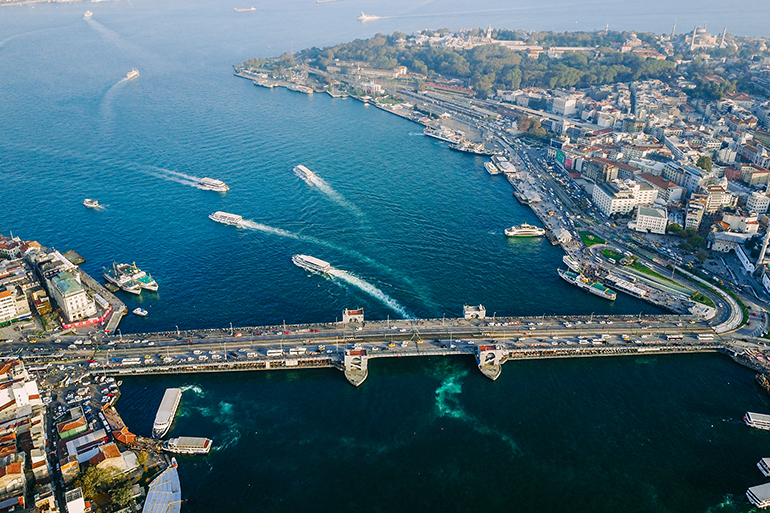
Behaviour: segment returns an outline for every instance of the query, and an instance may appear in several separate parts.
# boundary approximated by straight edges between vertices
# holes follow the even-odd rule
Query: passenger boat
[[[165,392],[157,413],[153,426],[153,436],[156,438],[161,438],[167,434],[170,429],[178,409],[180,403],[182,392],[180,388],[168,388]]]
[[[138,307],[132,311],[135,315],[141,316],[144,317],[148,315],[148,311],[139,307]]]
[[[617,298],[617,293],[598,281],[592,281],[582,274],[575,273],[575,272],[558,269],[559,276],[566,281],[597,296],[613,301]]]
[[[234,214],[219,211],[209,215],[210,219],[216,222],[236,226],[241,226],[243,222],[242,216]]]
[[[162,445],[163,449],[168,452],[180,454],[208,454],[212,447],[212,440],[207,438],[193,437],[180,437],[170,439]]]
[[[484,166],[487,171],[490,175],[496,175],[501,173],[501,171],[491,162],[484,162]]]
[[[91,18],[93,14],[90,10],[87,10],[84,15],[85,18]]]
[[[292,262],[296,265],[310,271],[322,273],[327,273],[331,268],[330,263],[311,256],[298,254],[292,256]]]
[[[158,291],[158,284],[151,276],[137,267],[135,263],[129,264],[122,263],[116,266],[117,271],[128,276],[138,283],[142,289],[153,291]]]
[[[303,165],[298,165],[293,168],[294,173],[299,177],[305,180],[309,180],[315,177],[315,173]]]
[[[129,72],[128,72],[126,77],[129,81],[130,80],[139,76],[139,73],[137,69],[135,68],[131,68],[133,69]]]
[[[252,7],[250,8],[234,8],[234,11],[237,12],[252,12],[256,11],[256,8]]]
[[[426,127],[423,132],[426,136],[450,143],[460,143],[463,139],[463,133],[458,131],[453,131],[442,125],[437,126],[439,127]]]
[[[87,198],[83,201],[83,205],[88,208],[99,208],[100,206],[99,202],[97,200],[93,200],[89,198]]]
[[[197,185],[200,189],[213,191],[220,192],[225,192],[229,190],[229,186],[228,186],[222,181],[206,177],[200,179]]]
[[[545,229],[525,223],[519,226],[512,226],[511,228],[505,229],[505,235],[511,237],[536,237],[544,235],[547,231]]]
[[[103,268],[103,276],[108,282],[117,286],[121,289],[127,292],[139,295],[142,289],[140,285],[129,276],[127,276],[117,270],[116,266],[113,262],[113,270]]]
[[[749,426],[754,428],[766,430],[770,430],[770,415],[763,414],[752,412],[747,412],[744,416],[744,422]]]

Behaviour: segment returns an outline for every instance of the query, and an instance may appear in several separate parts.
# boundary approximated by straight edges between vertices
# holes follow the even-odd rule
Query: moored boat
[[[557,269],[560,276],[566,281],[599,297],[613,301],[617,298],[617,293],[610,289],[600,282],[591,280],[585,276],[571,271],[566,271],[561,269]]]
[[[546,233],[546,229],[524,223],[519,226],[513,226],[510,228],[505,229],[505,235],[511,237],[537,237],[542,236]]]
[[[138,307],[131,312],[134,313],[136,315],[144,317],[148,315],[148,311],[139,307]]]
[[[162,444],[163,449],[168,452],[180,454],[208,454],[212,447],[212,440],[207,438],[193,437],[179,437],[177,438],[172,438]]]
[[[122,290],[130,293],[140,295],[142,288],[138,283],[130,277],[118,271],[115,263],[113,263],[113,269],[103,268],[103,276],[108,282],[114,284]]]
[[[88,208],[99,208],[100,206],[98,200],[93,200],[89,198],[87,198],[83,201],[83,205]]]
[[[178,409],[182,393],[181,389],[177,388],[168,388],[165,392],[157,413],[153,426],[153,437],[157,438],[161,438],[167,434],[170,429]]]
[[[501,171],[491,162],[484,162],[484,166],[487,171],[490,175],[497,175],[501,173]]]
[[[154,291],[158,291],[158,284],[151,276],[137,267],[135,263],[129,264],[122,263],[116,266],[117,271],[128,276],[138,283],[142,289]]]

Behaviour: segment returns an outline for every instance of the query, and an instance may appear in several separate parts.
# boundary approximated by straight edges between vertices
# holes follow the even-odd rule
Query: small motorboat
[[[132,311],[136,315],[144,317],[148,315],[148,311],[139,307],[138,307]]]

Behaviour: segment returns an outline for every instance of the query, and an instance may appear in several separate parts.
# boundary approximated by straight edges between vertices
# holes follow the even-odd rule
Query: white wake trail
[[[350,211],[359,217],[364,217],[363,212],[347,200],[331,186],[315,173],[306,176],[297,172],[298,175],[306,184],[319,190],[334,202]]]
[[[390,308],[401,315],[405,318],[414,318],[402,305],[375,286],[368,282],[346,271],[332,268],[328,272],[329,275],[336,277],[358,288],[364,292],[377,299]]]
[[[319,243],[323,245],[329,246],[329,244],[314,238],[297,234],[286,230],[269,226],[249,220],[243,220],[240,226],[250,229],[297,240],[306,240],[312,242]]]

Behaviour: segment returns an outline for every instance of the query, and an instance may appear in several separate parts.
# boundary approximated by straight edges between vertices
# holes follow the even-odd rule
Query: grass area
[[[742,311],[743,317],[741,325],[745,325],[749,320],[749,316],[748,309],[742,301],[737,295],[736,293],[729,289],[722,289],[736,300],[740,307]]]
[[[584,244],[588,247],[595,244],[604,244],[606,241],[600,237],[592,234],[587,231],[580,231],[579,234]]]
[[[634,263],[628,267],[630,267],[640,272],[656,278],[670,283],[674,285],[678,286],[680,285],[676,282],[647,267],[643,265],[638,263]]]
[[[623,255],[612,250],[608,249],[601,251],[601,254],[607,258],[610,258],[615,260],[618,261],[622,260],[624,257]]]
[[[699,292],[697,292],[690,297],[690,299],[697,302],[713,308],[715,307],[715,305],[713,301],[708,297],[704,295]]]

